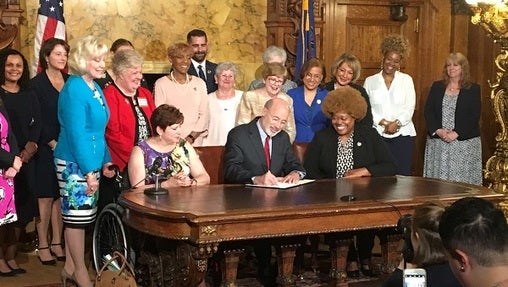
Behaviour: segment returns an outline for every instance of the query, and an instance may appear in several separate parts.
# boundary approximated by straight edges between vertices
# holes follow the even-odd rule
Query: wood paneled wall
[[[417,96],[416,107],[413,118],[418,134],[415,148],[413,174],[422,175],[426,133],[423,111],[428,92],[433,81],[441,79],[445,58],[451,52],[461,52],[469,58],[474,81],[482,86],[482,130],[484,163],[492,155],[495,145],[494,137],[497,132],[489,97],[490,88],[487,81],[494,73],[493,61],[496,51],[491,39],[487,37],[481,28],[470,24],[467,8],[458,12],[456,8],[456,1],[428,0],[405,0],[408,19],[403,22],[390,20],[390,8],[396,0],[315,0],[315,14],[319,26],[316,30],[318,35],[318,54],[328,68],[343,51],[355,54],[362,63],[360,83],[368,76],[378,72],[382,57],[379,46],[385,35],[395,33],[402,34],[410,40],[412,51],[409,57],[403,63],[402,70],[413,77]],[[277,16],[284,7],[301,1],[275,0],[279,12],[268,9],[268,29],[267,44],[287,47],[287,34],[294,33],[295,28],[287,13],[282,19]]]

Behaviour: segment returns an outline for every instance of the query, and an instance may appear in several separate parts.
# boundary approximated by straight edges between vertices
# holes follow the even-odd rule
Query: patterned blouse
[[[354,131],[344,145],[338,137],[337,161],[337,165],[336,178],[340,178],[344,177],[345,173],[353,169],[353,143]]]

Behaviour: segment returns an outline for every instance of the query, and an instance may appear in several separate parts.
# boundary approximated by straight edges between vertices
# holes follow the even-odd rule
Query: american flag
[[[39,53],[42,43],[46,40],[53,37],[66,40],[65,23],[63,12],[63,0],[39,0],[39,5],[35,38],[35,52],[34,71],[33,75],[41,71],[41,67],[39,65]]]

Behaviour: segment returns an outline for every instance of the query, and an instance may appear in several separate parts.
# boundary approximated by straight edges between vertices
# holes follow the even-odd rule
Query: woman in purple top
[[[128,167],[129,179],[132,186],[137,187],[154,183],[154,174],[163,175],[161,186],[163,188],[178,186],[204,185],[209,184],[210,178],[192,145],[182,138],[182,124],[184,120],[183,114],[176,107],[165,104],[162,104],[154,110],[150,120],[153,136],[140,143],[134,147],[129,160]],[[159,167],[153,170],[154,162],[159,158]]]

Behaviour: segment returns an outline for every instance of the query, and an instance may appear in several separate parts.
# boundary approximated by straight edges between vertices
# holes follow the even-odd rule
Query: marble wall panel
[[[64,11],[68,40],[71,45],[76,38],[92,34],[103,39],[109,45],[119,37],[131,40],[138,51],[145,57],[145,72],[156,73],[166,73],[170,67],[166,54],[166,48],[173,43],[186,40],[186,33],[194,28],[205,29],[209,38],[209,59],[214,62],[231,61],[238,64],[241,72],[237,80],[238,88],[245,89],[262,63],[261,55],[266,46],[266,30],[265,25],[267,9],[267,0],[100,0],[64,0]],[[34,0],[20,1],[25,14],[20,31],[22,51],[29,59],[33,59],[33,47],[38,1]]]

